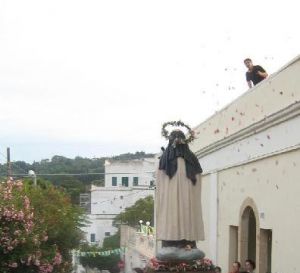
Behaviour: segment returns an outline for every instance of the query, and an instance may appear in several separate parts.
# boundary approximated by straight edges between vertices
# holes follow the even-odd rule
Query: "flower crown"
[[[166,122],[163,124],[161,133],[163,137],[165,137],[168,141],[170,136],[170,135],[168,131],[166,129],[167,126],[171,126],[175,127],[176,126],[180,127],[184,127],[188,130],[189,134],[189,136],[185,141],[186,145],[187,144],[191,142],[195,139],[195,135],[193,130],[187,125],[181,121],[180,120],[178,121],[174,121]]]

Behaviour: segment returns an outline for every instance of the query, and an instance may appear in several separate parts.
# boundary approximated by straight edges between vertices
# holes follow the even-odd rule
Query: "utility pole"
[[[12,175],[11,163],[10,156],[10,149],[11,148],[7,147],[7,176],[9,180]]]

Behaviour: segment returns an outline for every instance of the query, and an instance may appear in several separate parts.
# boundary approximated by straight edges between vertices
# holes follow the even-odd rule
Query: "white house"
[[[105,161],[105,186],[103,187],[91,186],[91,214],[87,215],[91,224],[84,229],[87,241],[91,243],[96,243],[101,246],[105,237],[115,234],[117,232],[117,228],[112,225],[114,219],[118,214],[134,204],[137,200],[154,194],[153,184],[154,185],[155,158],[144,158],[146,159],[132,160],[121,160]],[[139,219],[137,214],[137,225]]]
[[[202,179],[202,195],[203,215],[205,227],[205,241],[199,242],[198,247],[204,250],[207,256],[212,258],[215,263],[221,266],[224,272],[229,271],[232,262],[237,260],[243,263],[249,257],[257,263],[256,273],[293,273],[300,272],[300,266],[298,262],[300,245],[300,168],[300,59],[299,55],[276,73],[245,93],[226,107],[195,128],[197,138],[191,147],[199,159],[204,171]]]

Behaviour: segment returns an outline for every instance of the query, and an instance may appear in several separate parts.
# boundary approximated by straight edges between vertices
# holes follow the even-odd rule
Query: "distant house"
[[[195,128],[196,139],[191,147],[199,159],[204,171],[202,178],[202,197],[203,215],[205,227],[205,241],[199,242],[198,247],[204,250],[207,256],[213,259],[214,263],[220,265],[225,272],[229,271],[232,262],[238,260],[243,264],[246,259],[251,258],[257,263],[256,273],[277,272],[283,272],[287,273],[300,272],[298,263],[300,244],[299,230],[300,222],[300,102],[300,55],[267,79],[248,91],[223,109]]]
[[[105,162],[105,187],[91,186],[91,199],[90,203],[91,209],[90,213],[88,217],[91,223],[88,227],[84,228],[86,235],[86,240],[90,243],[95,243],[101,246],[105,237],[113,235],[117,232],[117,228],[112,225],[114,218],[127,207],[131,206],[139,199],[154,194],[154,182],[155,158],[144,158],[146,159],[128,160],[111,160]]]

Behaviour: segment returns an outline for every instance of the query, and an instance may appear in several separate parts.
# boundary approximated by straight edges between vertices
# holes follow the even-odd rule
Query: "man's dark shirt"
[[[253,66],[253,68],[251,72],[247,71],[246,74],[246,80],[248,81],[252,81],[254,85],[255,85],[262,81],[263,79],[264,81],[264,78],[260,76],[257,72],[259,71],[262,72],[266,72],[261,66],[257,65],[255,66]]]

